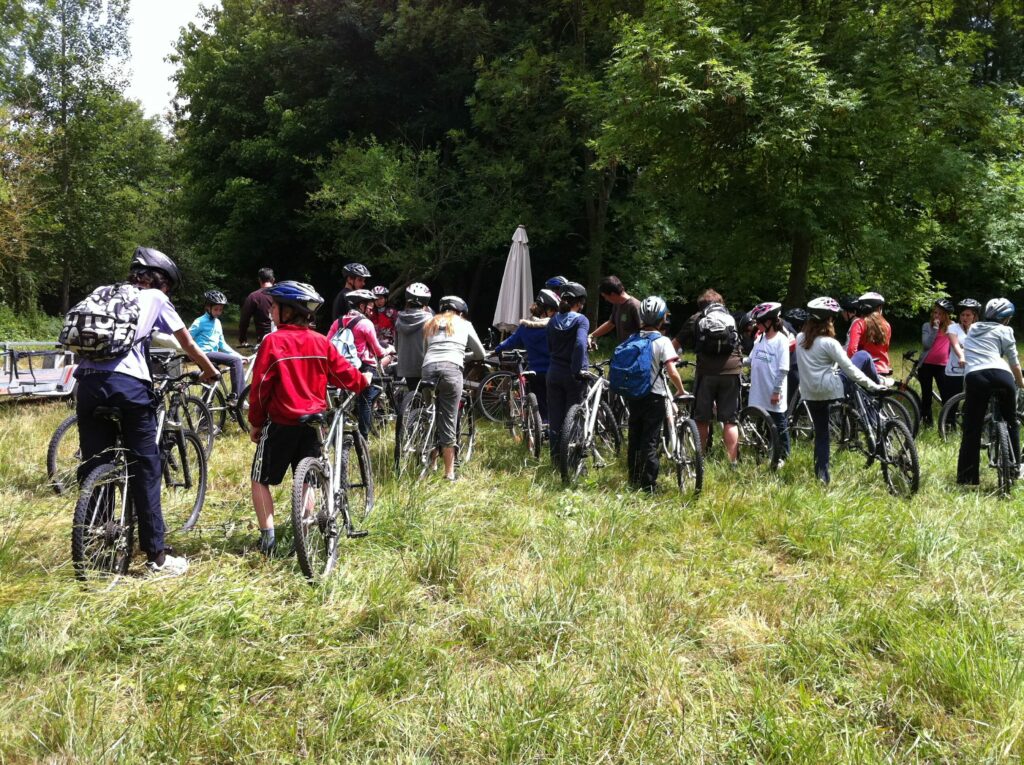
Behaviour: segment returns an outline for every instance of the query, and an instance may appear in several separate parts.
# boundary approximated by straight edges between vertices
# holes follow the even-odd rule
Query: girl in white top
[[[790,449],[787,415],[788,401],[787,379],[790,366],[790,336],[784,332],[781,320],[781,304],[776,302],[766,302],[755,307],[751,312],[751,317],[761,331],[750,353],[750,381],[749,404],[767,412],[772,419],[780,436],[783,458],[788,457]]]
[[[947,377],[959,378],[959,388],[962,389],[963,379],[965,372],[965,360],[963,347],[965,339],[972,325],[980,319],[981,303],[968,297],[958,302],[959,320],[951,324],[947,330],[950,341],[950,351],[945,370]]]

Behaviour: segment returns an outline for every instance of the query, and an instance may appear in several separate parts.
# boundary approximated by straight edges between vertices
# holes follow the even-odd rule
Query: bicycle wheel
[[[962,422],[963,404],[966,398],[966,394],[962,392],[956,394],[949,398],[940,411],[938,426],[940,436],[944,441],[958,436],[962,428]]]
[[[992,448],[994,453],[992,461],[997,473],[999,496],[1004,497],[1009,497],[1018,474],[1018,468],[1013,456],[1008,427],[1004,421],[994,422],[995,435]]]
[[[212,392],[207,395],[199,395],[197,397],[202,399],[213,416],[213,423],[216,427],[215,436],[223,432],[226,425],[227,417],[229,410],[223,388],[219,382],[214,382]],[[190,387],[190,395],[196,395]],[[202,392],[206,393],[205,388]]]
[[[791,410],[789,416],[789,429],[794,440],[812,441],[814,432],[813,423],[807,403],[798,396]]]
[[[899,390],[891,389],[880,394],[880,410],[883,416],[888,419],[898,419],[904,422],[913,437],[917,437],[920,424],[920,411],[911,397]]]
[[[163,484],[161,495],[161,506],[167,532],[186,531],[192,528],[198,520],[204,503],[208,477],[206,456],[199,438],[192,431],[172,431],[164,434],[161,449]]]
[[[295,549],[300,568],[307,579],[313,581],[327,577],[333,569],[338,557],[339,530],[337,520],[337,509],[332,506],[331,495],[332,487],[324,463],[319,458],[307,457],[300,461],[294,472],[292,492],[292,518]],[[340,491],[340,499],[344,501],[345,494]]]
[[[497,371],[488,375],[481,381],[478,394],[478,400],[480,408],[485,417],[494,422],[505,423],[508,416],[508,398],[515,383],[515,375],[505,371]]]
[[[781,444],[777,428],[768,414],[760,408],[753,406],[748,406],[739,413],[739,452],[741,459],[745,453],[749,453],[757,465],[767,465],[770,469],[775,470],[781,457]]]
[[[923,405],[919,391],[908,384],[901,384],[894,387],[892,390],[909,399],[913,405],[913,409],[905,403],[904,404],[912,414],[916,413],[919,424],[922,420]],[[916,438],[919,433],[915,430],[914,434]],[[933,393],[938,394],[936,389]]]
[[[423,468],[422,459],[430,444],[428,440],[432,438],[432,419],[429,408],[418,392],[409,392],[403,398],[399,425],[396,429],[395,465],[397,474],[415,468],[416,475],[420,475]]]
[[[518,444],[523,443],[526,437],[526,425],[525,421],[526,403],[526,396],[516,383],[510,390],[508,398],[508,414],[506,418],[506,423],[513,441]]]
[[[680,481],[680,489],[684,491],[684,484],[688,481],[695,497],[701,493],[703,484],[704,470],[703,453],[700,446],[699,432],[695,421],[689,418],[676,422],[677,436],[682,462],[683,469],[681,474],[677,475],[677,481]]]
[[[132,557],[134,542],[134,520],[130,497],[127,487],[127,472],[122,464],[103,464],[94,469],[85,479],[73,514],[71,554],[76,576],[85,581],[91,574],[122,575],[127,572]]]
[[[539,410],[539,405],[535,394],[529,392],[523,413],[524,421],[523,427],[524,433],[524,443],[527,450],[527,454],[535,459],[540,459],[543,440],[543,422]]]
[[[596,418],[592,446],[592,456],[596,467],[603,467],[614,462],[621,450],[622,435],[613,411],[606,401],[601,401]]]
[[[375,486],[369,449],[366,439],[356,430],[351,435],[347,434],[343,441],[342,467],[344,484],[350,512],[360,520],[364,520],[372,510],[375,502]]]
[[[248,418],[249,400],[250,386],[246,385],[240,394],[233,410],[233,415],[240,429],[246,433],[250,433],[251,427]]]
[[[569,409],[566,415],[561,434],[560,447],[560,464],[561,476],[564,484],[569,485],[575,484],[586,471],[586,455],[588,450],[586,440],[586,413],[580,404],[574,404]]]
[[[222,431],[215,426],[215,416],[203,401],[191,396],[184,396],[182,402],[184,419],[180,421],[182,427],[193,432],[198,436],[207,457],[212,453],[216,436]],[[169,415],[173,419],[177,419],[176,415]]]
[[[460,400],[456,424],[456,448],[455,463],[458,468],[470,461],[472,457],[475,443],[476,429],[474,407],[470,399],[464,397]]]
[[[880,436],[880,461],[883,475],[888,489],[895,496],[906,497],[916,493],[919,487],[920,477],[919,461],[915,442],[909,429],[901,420],[883,420]]]
[[[77,478],[76,474],[81,458],[77,426],[77,415],[73,414],[63,420],[54,431],[48,446],[46,459],[48,480],[55,493],[62,494],[75,485]]]

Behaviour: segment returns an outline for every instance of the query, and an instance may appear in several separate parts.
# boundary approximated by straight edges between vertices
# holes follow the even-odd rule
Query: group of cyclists
[[[585,399],[591,365],[588,356],[597,338],[614,332],[619,343],[610,368],[623,380],[640,369],[639,382],[618,391],[623,409],[628,410],[627,476],[634,489],[655,491],[659,470],[659,451],[666,401],[684,407],[696,422],[703,450],[708,448],[713,422],[721,422],[723,446],[730,465],[737,464],[741,385],[745,385],[748,405],[765,411],[780,437],[779,464],[790,454],[790,416],[796,395],[805,403],[813,424],[815,474],[828,484],[831,441],[830,406],[862,390],[878,394],[890,388],[892,328],[884,316],[885,298],[876,291],[840,300],[818,296],[803,307],[784,310],[779,302],[762,302],[746,313],[730,314],[720,293],[708,288],[698,297],[698,310],[684,321],[675,337],[667,334],[669,308],[662,297],[633,298],[614,275],[600,281],[599,296],[613,307],[610,319],[592,330],[585,312],[589,296],[584,285],[559,276],[547,280],[518,328],[491,351],[524,350],[530,372],[528,385],[539,406],[553,465],[558,464],[569,411]],[[360,263],[344,266],[345,283],[332,305],[332,323],[326,336],[316,331],[316,317],[325,300],[309,283],[276,280],[270,269],[260,269],[258,288],[242,304],[241,342],[255,320],[258,348],[252,363],[247,415],[255,448],[251,471],[252,500],[260,529],[260,551],[270,555],[276,543],[272,490],[303,458],[319,456],[321,442],[307,419],[328,408],[328,385],[357,394],[358,432],[370,436],[373,406],[384,376],[401,379],[411,392],[424,383],[432,389],[436,410],[435,453],[446,480],[456,481],[457,422],[468,360],[482,361],[489,355],[469,318],[469,305],[457,295],[442,296],[432,311],[432,291],[420,281],[404,287],[401,308],[391,306],[387,287],[365,288],[372,274]],[[227,343],[219,320],[228,299],[217,289],[205,293],[205,312],[187,330],[168,297],[182,280],[174,261],[155,249],[139,247],[132,258],[128,282],[139,290],[135,340],[128,354],[102,361],[84,359],[78,368],[77,409],[82,461],[80,480],[116,441],[111,422],[94,414],[99,406],[121,409],[120,438],[131,455],[131,494],[149,572],[169,575],[184,573],[188,563],[165,544],[160,505],[159,459],[154,442],[152,378],[144,355],[153,331],[171,333],[206,381],[218,378],[218,363],[230,369],[233,397],[241,392],[244,358]],[[932,384],[944,401],[962,390],[966,395],[957,482],[978,484],[980,432],[993,395],[1009,429],[1015,465],[1020,463],[1015,389],[1024,387],[1012,328],[1014,305],[1005,299],[952,301],[944,297],[935,301],[929,321],[922,326],[921,422],[930,424]],[[693,392],[688,393],[677,369],[682,351],[696,353]],[[836,322],[842,317],[848,324],[845,343],[836,340]]]

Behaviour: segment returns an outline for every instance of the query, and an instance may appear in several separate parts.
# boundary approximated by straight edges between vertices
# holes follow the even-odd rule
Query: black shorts
[[[281,483],[289,467],[293,470],[304,457],[319,457],[321,453],[320,438],[316,428],[305,425],[297,425],[291,426],[268,423],[263,430],[255,452],[251,470],[251,480],[266,485],[277,485]]]
[[[694,419],[699,422],[710,422],[714,419],[722,423],[737,423],[740,397],[740,374],[729,375],[703,375],[698,377],[696,381]]]

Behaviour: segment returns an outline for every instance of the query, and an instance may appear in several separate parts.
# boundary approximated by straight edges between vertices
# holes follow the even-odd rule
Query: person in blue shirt
[[[560,299],[551,289],[542,289],[530,309],[533,318],[521,320],[517,329],[505,340],[495,347],[495,354],[508,350],[521,349],[526,351],[528,367],[535,374],[527,378],[529,391],[535,394],[543,423],[548,424],[547,387],[546,377],[550,364],[550,354],[548,346],[547,328],[550,318],[556,313]]]
[[[566,414],[572,405],[581,403],[586,391],[586,384],[581,376],[589,367],[587,352],[589,321],[581,312],[586,305],[587,293],[583,285],[570,281],[562,289],[558,312],[548,323],[546,328],[550,357],[547,379],[549,426],[549,439],[553,463],[557,465],[559,459],[560,437]]]
[[[245,358],[229,346],[224,336],[220,318],[228,299],[222,292],[215,290],[204,293],[205,313],[193,321],[188,331],[198,346],[213,363],[229,367],[232,391],[229,397],[229,403],[234,403],[243,386]]]

